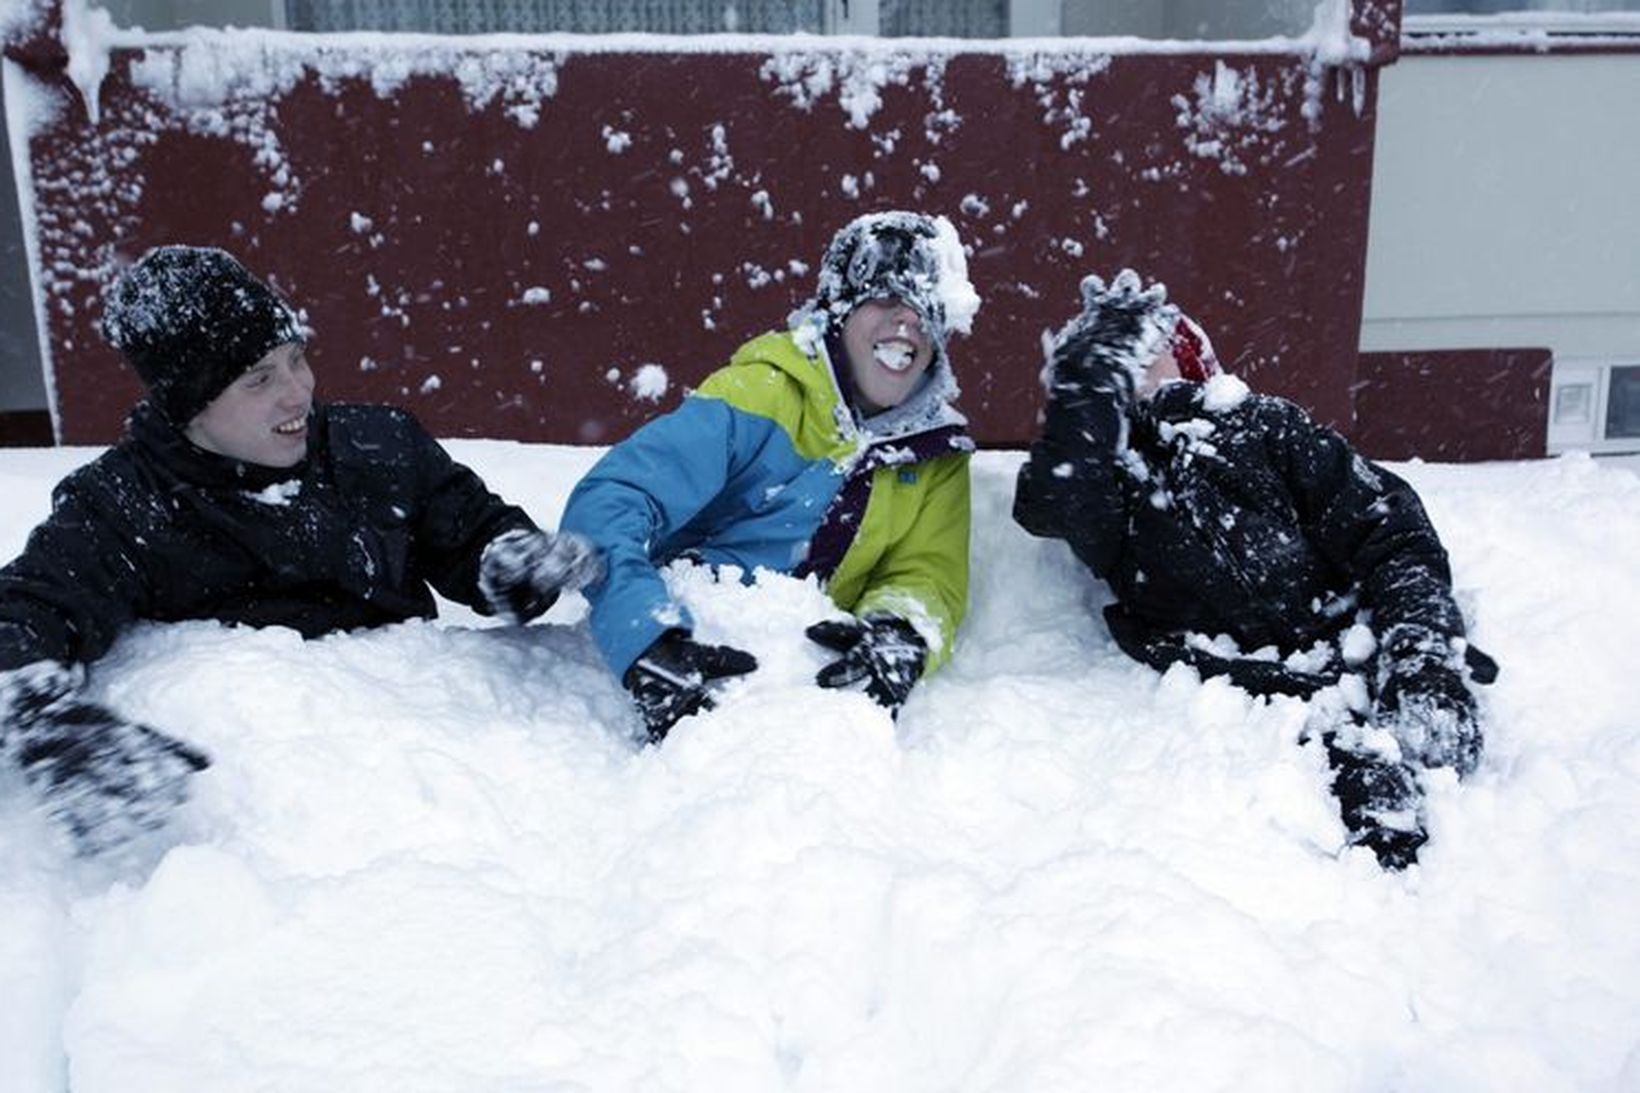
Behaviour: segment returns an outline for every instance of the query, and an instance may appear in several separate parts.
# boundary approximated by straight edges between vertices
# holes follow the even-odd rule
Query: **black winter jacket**
[[[478,557],[495,536],[510,529],[535,527],[525,514],[491,494],[475,474],[457,463],[404,411],[382,406],[336,405],[315,408],[306,460],[292,469],[245,464],[198,449],[146,403],[134,410],[127,439],[58,484],[50,517],[32,532],[23,554],[0,571],[0,671],[46,658],[81,663],[101,656],[125,626],[136,620],[217,619],[228,623],[290,627],[307,636],[436,615],[429,583],[448,598],[490,613],[477,586]]]
[[[1119,604],[1106,612],[1112,632],[1126,652],[1161,667],[1181,658],[1203,666],[1213,658],[1188,655],[1178,637],[1185,632],[1231,636],[1244,652],[1272,645],[1286,655],[1337,633],[1353,621],[1355,605],[1371,610],[1373,630],[1381,635],[1397,623],[1415,623],[1449,638],[1463,635],[1463,621],[1451,595],[1448,558],[1414,491],[1401,478],[1357,455],[1343,438],[1285,399],[1248,393],[1227,379],[1210,387],[1176,382],[1124,416],[1109,398],[1050,408],[1047,424],[1018,477],[1015,519],[1034,535],[1064,539],[1093,573],[1107,581]],[[1295,686],[1283,678],[1236,680],[1259,692],[1305,693],[1322,681],[1299,678]]]

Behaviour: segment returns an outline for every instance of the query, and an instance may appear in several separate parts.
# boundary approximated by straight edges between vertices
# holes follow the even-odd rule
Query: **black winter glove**
[[[479,565],[479,588],[487,603],[498,615],[520,624],[538,616],[551,607],[563,589],[578,589],[601,578],[604,568],[595,547],[583,537],[569,532],[552,533],[531,529],[514,529],[498,536],[484,549]]]
[[[1462,661],[1445,636],[1422,626],[1405,624],[1393,627],[1385,637],[1378,661],[1376,703],[1372,723],[1393,733],[1407,758],[1428,767],[1451,766],[1461,777],[1469,775],[1478,764],[1483,745],[1476,704],[1462,673]]]
[[[28,784],[39,794],[49,815],[69,832],[81,856],[93,856],[161,827],[187,797],[189,776],[209,766],[209,759],[198,750],[150,728],[122,720],[106,708],[75,698],[80,675],[59,663],[43,661],[12,671],[0,679],[0,726],[6,755],[21,769]]]
[[[623,678],[623,684],[633,696],[645,723],[650,742],[659,744],[678,720],[714,705],[712,695],[714,682],[751,673],[759,664],[752,654],[730,646],[708,645],[696,642],[684,630],[669,630],[654,642],[630,667]]]
[[[880,705],[896,714],[921,676],[928,654],[928,644],[911,624],[904,619],[888,615],[872,615],[862,618],[819,621],[806,629],[806,636],[843,655],[817,673],[816,683],[823,688],[841,688],[863,681],[866,693]]]
[[[1061,330],[1053,342],[1047,377],[1050,402],[1079,403],[1102,394],[1122,407],[1130,406],[1138,383],[1177,319],[1177,309],[1166,302],[1166,287],[1156,282],[1145,289],[1135,271],[1123,269],[1108,286],[1096,275],[1086,275],[1080,284],[1084,310]]]

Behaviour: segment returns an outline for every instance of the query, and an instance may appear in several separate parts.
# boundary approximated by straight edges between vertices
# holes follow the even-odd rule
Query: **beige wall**
[[[1440,56],[1404,57],[1383,72],[1380,92],[1362,347],[1373,350],[1535,345],[1551,347],[1559,358],[1618,356],[1640,361],[1640,66],[1639,53],[1607,55]]]

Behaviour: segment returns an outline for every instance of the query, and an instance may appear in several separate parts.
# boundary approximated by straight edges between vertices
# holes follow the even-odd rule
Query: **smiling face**
[[[842,326],[842,340],[858,407],[867,417],[899,405],[911,394],[933,358],[933,340],[916,312],[908,305],[897,299],[868,300],[850,313]]]
[[[188,423],[184,433],[199,448],[248,463],[280,468],[293,466],[305,458],[309,417],[315,380],[300,343],[288,343],[269,352],[229,386]]]

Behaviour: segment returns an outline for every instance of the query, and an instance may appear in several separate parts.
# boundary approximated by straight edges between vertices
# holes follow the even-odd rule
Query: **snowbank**
[[[1640,614],[1640,476],[1580,458],[1521,465],[1399,467],[1424,494],[1476,616],[1475,639],[1501,660],[1488,756],[1473,783],[1432,788],[1432,844],[1411,874],[1383,875],[1365,851],[1345,852],[1317,750],[1295,745],[1305,714],[1297,701],[1258,702],[1178,668],[1164,678],[1121,657],[1096,619],[1103,594],[1057,545],[1030,540],[1007,520],[1017,453],[977,458],[974,609],[952,664],[912,699],[897,726],[860,695],[817,691],[802,626],[828,609],[814,585],[775,577],[752,589],[678,576],[707,637],[757,649],[764,666],[712,715],[683,723],[663,748],[637,750],[625,699],[601,667],[571,598],[535,627],[486,629],[469,615],[305,643],[290,633],[192,624],[134,632],[95,673],[98,695],[214,754],[176,839],[112,870],[63,861],[9,783],[0,787],[0,1051],[9,1091],[536,1090],[1634,1089],[1640,1086],[1640,689],[1632,665]],[[468,441],[451,449],[548,523],[597,451]],[[61,472],[93,453],[73,450],[0,454],[0,555],[15,553]]]

